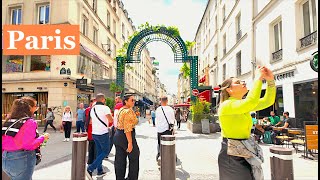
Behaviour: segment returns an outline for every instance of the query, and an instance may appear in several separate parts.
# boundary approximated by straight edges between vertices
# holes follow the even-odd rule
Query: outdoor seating
[[[305,152],[303,156],[305,158],[314,159],[308,156],[310,155],[314,157],[314,154],[318,154],[318,122],[316,121],[306,121],[304,122],[305,140],[305,149],[304,147]]]

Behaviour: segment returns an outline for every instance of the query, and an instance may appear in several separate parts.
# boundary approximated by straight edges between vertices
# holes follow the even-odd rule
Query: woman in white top
[[[64,111],[62,115],[62,122],[64,129],[65,135],[65,139],[62,141],[66,142],[64,141],[69,141],[70,139],[71,130],[73,117],[73,112],[72,114],[70,106],[66,106],[64,109]]]

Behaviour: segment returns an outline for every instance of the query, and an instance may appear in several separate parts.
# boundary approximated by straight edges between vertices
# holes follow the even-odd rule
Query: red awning
[[[204,100],[208,102],[211,102],[211,91],[210,90],[206,90],[200,93],[199,93],[198,97],[200,97],[198,98]]]
[[[190,107],[191,105],[192,104],[185,103],[183,104],[177,104],[173,106],[175,107]]]
[[[199,83],[202,83],[206,81],[206,75],[204,75],[201,79],[200,77]]]

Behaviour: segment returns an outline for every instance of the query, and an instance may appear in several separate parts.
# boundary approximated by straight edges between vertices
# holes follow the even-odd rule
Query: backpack
[[[272,135],[271,137],[271,132],[269,131],[265,131],[263,137],[263,142],[267,144],[273,144]]]

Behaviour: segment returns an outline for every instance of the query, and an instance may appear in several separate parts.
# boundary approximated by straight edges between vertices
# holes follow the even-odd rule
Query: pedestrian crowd
[[[284,118],[283,122],[272,110],[269,117],[258,120],[255,112],[268,107],[275,103],[276,90],[273,72],[265,66],[258,66],[256,71],[257,75],[252,88],[249,92],[244,81],[233,77],[227,79],[221,84],[220,103],[217,109],[221,128],[222,141],[218,161],[220,179],[262,179],[264,174],[260,171],[263,157],[259,142],[279,144],[284,142],[277,142],[275,137],[280,134],[283,129],[295,127],[288,111],[283,113]],[[145,116],[146,113],[135,107],[135,96],[131,94],[125,94],[122,100],[120,96],[115,98],[115,105],[113,111],[107,106],[104,94],[100,93],[90,100],[89,107],[84,108],[84,104],[80,103],[75,114],[76,124],[76,133],[88,133],[88,154],[86,176],[92,180],[92,174],[96,169],[98,178],[107,174],[103,169],[102,160],[108,158],[113,146],[115,147],[115,154],[114,167],[117,180],[139,180],[139,165],[140,151],[136,136],[136,126],[138,125],[140,115]],[[23,97],[14,101],[10,115],[3,124],[2,133],[2,156],[3,170],[12,180],[31,179],[36,164],[40,163],[41,159],[40,147],[48,140],[49,134],[45,133],[49,124],[56,132],[56,128],[53,124],[55,117],[51,107],[47,109],[46,120],[43,136],[37,132],[37,122],[32,118],[34,113],[38,108],[36,100],[30,97]],[[188,119],[189,112],[168,106],[168,98],[165,96],[160,99],[160,106],[152,108],[150,111],[152,126],[156,127],[157,135],[157,148],[156,161],[161,157],[160,139],[162,135],[175,135],[175,123],[178,131],[181,127],[181,122]],[[74,116],[70,106],[66,106],[62,114],[62,123],[64,134],[64,142],[70,141],[71,129]],[[265,95],[261,98],[262,80],[267,82]],[[240,151],[236,150],[235,146],[245,147]],[[130,163],[127,167],[127,157]],[[128,166],[128,175],[125,174]],[[253,149],[253,153],[247,149]]]

